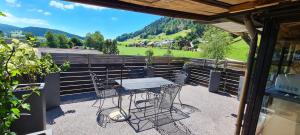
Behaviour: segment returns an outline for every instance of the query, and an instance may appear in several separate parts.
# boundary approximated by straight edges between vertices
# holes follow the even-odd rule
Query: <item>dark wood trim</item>
[[[273,54],[273,50],[276,42],[278,30],[279,25],[275,22],[272,20],[267,20],[265,23],[264,31],[263,32],[261,44],[260,44],[256,63],[254,66],[254,73],[250,82],[249,89],[249,102],[246,109],[245,117],[242,131],[243,135],[254,135],[256,130],[256,127],[259,116],[260,111],[263,98],[265,94],[265,88],[268,75],[271,63],[272,56]]]
[[[212,17],[210,16],[193,13],[184,12],[180,11],[166,9],[151,7],[134,4],[116,0],[65,0],[67,1],[80,3],[93,5],[100,6],[108,7],[113,8],[126,10],[140,12],[153,14],[165,16],[180,18],[183,18],[197,20],[211,21],[212,19]]]
[[[258,13],[269,12],[269,15],[274,14],[280,15],[279,14],[279,13],[282,14],[281,12],[287,12],[287,10],[299,10],[300,2],[300,1],[295,1],[297,2],[287,2],[281,3],[277,5],[268,7],[264,7],[256,9],[245,11],[235,13],[231,13],[227,12],[228,13],[223,13],[212,16],[212,20],[220,18],[227,18],[229,17],[242,15],[252,13]],[[262,17],[267,17],[264,13]],[[272,12],[274,13],[271,13]]]

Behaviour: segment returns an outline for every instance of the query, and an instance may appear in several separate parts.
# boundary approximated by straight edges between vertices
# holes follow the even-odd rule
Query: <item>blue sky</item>
[[[105,38],[114,38],[124,33],[133,32],[142,28],[148,24],[160,18],[160,16],[153,15],[134,12],[103,7],[98,7],[94,6],[68,2],[55,0],[0,0],[0,11],[4,12],[8,17],[0,17],[0,23],[8,24],[17,26],[22,27],[31,26],[51,28],[57,29],[82,36],[89,32],[99,31],[103,34]]]

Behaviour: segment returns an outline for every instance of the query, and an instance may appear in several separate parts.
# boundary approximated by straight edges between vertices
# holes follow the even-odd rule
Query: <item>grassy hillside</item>
[[[122,46],[118,46],[119,52],[120,50],[120,55],[139,55],[143,56],[145,55],[145,51],[149,49],[148,48],[134,47],[128,47]],[[182,57],[197,58],[201,58],[202,56],[203,55],[199,52],[184,51],[180,50],[172,50],[172,55],[175,57]],[[162,56],[167,53],[167,49],[153,48],[152,49],[154,52],[154,56]]]
[[[238,40],[230,45],[230,49],[228,53],[227,54],[227,58],[241,61],[245,61],[247,60],[248,50],[249,52],[249,47],[245,41],[240,39],[241,40]]]
[[[168,39],[177,39],[175,38],[182,36],[180,37],[185,37],[187,34],[191,32],[191,30],[189,29],[187,30],[183,30],[179,32],[172,34],[168,35],[165,33],[161,33],[157,35],[153,36],[148,36],[148,38],[147,39],[143,39],[138,36],[130,39],[128,39],[122,42],[117,42],[122,45],[127,45],[135,43],[138,43],[142,41],[146,41],[151,42],[160,41]]]
[[[227,55],[227,58],[242,61],[246,61],[249,48],[247,44],[242,40],[239,38],[235,40],[237,42],[235,42],[230,45],[230,49]],[[145,51],[149,48],[133,47],[118,46],[118,48],[120,52],[121,55],[139,55],[143,56],[145,55]],[[203,58],[203,56],[201,52],[196,52],[177,50],[172,50],[172,53],[174,57],[179,57],[198,58]],[[154,56],[162,56],[165,54],[166,54],[167,49],[152,48],[154,52]]]

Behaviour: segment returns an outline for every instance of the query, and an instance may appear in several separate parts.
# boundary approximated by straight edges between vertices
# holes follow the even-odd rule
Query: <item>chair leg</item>
[[[178,99],[181,106],[182,108],[183,105],[181,99],[181,88],[180,91],[178,93]]]
[[[91,104],[92,108],[98,101],[99,100],[101,99],[97,98],[96,99],[92,105]]]

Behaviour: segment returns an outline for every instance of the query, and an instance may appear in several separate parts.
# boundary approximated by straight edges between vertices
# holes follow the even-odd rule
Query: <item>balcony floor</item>
[[[89,93],[84,95],[64,97],[62,98],[63,104],[58,108],[47,111],[47,129],[52,129],[54,135],[95,135],[99,134],[106,135],[132,135],[136,134],[143,135],[157,135],[161,134],[165,135],[182,135],[186,134],[201,135],[230,135],[234,134],[236,118],[239,103],[235,96],[231,97],[227,95],[221,94],[210,93],[206,87],[198,86],[192,86],[188,85],[183,87],[181,94],[181,101],[185,104],[182,108],[179,104],[175,104],[174,107],[182,111],[175,112],[174,118],[177,121],[163,124],[156,129],[152,127],[151,122],[147,121],[147,118],[141,119],[138,117],[143,115],[140,115],[133,109],[131,120],[126,122],[108,122],[105,127],[103,127],[102,116],[97,114],[97,107],[92,105],[94,102],[94,93]],[[115,106],[112,102],[112,98],[106,98],[103,109]],[[125,97],[123,99],[123,108],[127,108],[129,99]],[[115,96],[114,100],[117,104],[117,99]],[[72,99],[72,97],[76,97],[76,100]],[[177,98],[174,103],[178,103]],[[169,114],[165,114],[162,116],[166,116]],[[99,105],[99,101],[98,103],[95,105]],[[109,112],[109,109],[105,111]]]

